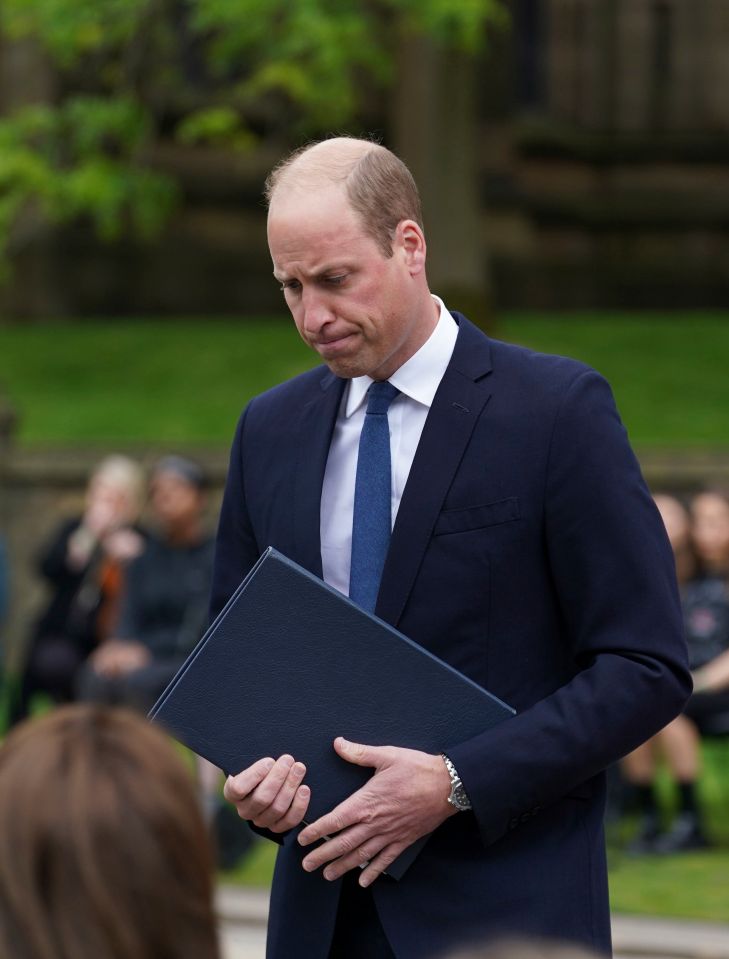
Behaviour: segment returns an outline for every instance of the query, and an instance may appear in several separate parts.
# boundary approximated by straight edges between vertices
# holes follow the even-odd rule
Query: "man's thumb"
[[[362,766],[374,767],[380,765],[382,760],[381,751],[382,747],[377,747],[351,742],[341,737],[337,737],[334,741],[334,748],[340,757],[351,763]]]

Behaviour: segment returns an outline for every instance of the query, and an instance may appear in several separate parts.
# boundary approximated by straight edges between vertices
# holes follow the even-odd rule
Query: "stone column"
[[[703,78],[703,98],[705,106],[705,121],[708,129],[724,135],[729,129],[729,98],[726,93],[729,88],[729,5],[725,0],[703,0],[705,11],[705,32],[702,44]]]
[[[637,132],[645,129],[648,113],[649,92],[650,88],[651,36],[650,0],[624,0],[620,4],[617,28],[618,34],[616,68],[616,127],[621,132]]]
[[[548,0],[548,35],[545,41],[547,45],[548,112],[557,121],[572,124],[578,122],[583,113],[584,89],[581,74],[581,68],[584,57],[584,25],[585,7],[582,0]]]
[[[420,35],[403,35],[399,45],[398,75],[392,107],[395,150],[410,167],[421,191],[428,243],[428,278],[432,289],[479,324],[487,325],[490,317],[490,276],[482,226],[483,214],[480,186],[479,119],[476,108],[476,62],[463,52],[447,49]]]

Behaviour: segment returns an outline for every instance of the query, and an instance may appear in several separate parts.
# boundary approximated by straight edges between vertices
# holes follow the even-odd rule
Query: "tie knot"
[[[388,381],[384,381],[374,381],[370,386],[368,390],[368,403],[366,413],[369,415],[386,415],[388,411],[389,406],[400,391]]]

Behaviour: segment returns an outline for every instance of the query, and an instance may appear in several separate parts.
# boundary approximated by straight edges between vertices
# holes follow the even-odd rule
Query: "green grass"
[[[221,873],[221,881],[242,886],[263,887],[268,887],[272,881],[274,863],[278,847],[275,842],[261,839],[255,843],[250,854],[234,869]]]
[[[251,396],[309,367],[317,360],[301,342],[291,324],[280,320],[233,321],[205,319],[197,320],[60,323],[0,328],[0,384],[21,414],[20,439],[23,444],[78,444],[151,442],[228,444],[241,408]]]
[[[24,445],[165,443],[227,445],[240,409],[252,395],[315,364],[316,358],[297,337],[290,320],[281,317],[255,320],[129,320],[0,326],[0,385],[21,413],[20,440]],[[729,314],[674,314],[673,315],[505,314],[494,334],[542,350],[582,358],[608,376],[634,444],[729,446]]]
[[[729,849],[690,853],[668,857],[645,857],[641,859],[620,859],[613,862],[610,871],[611,907],[614,912],[711,921],[729,923]]]
[[[729,922],[729,738],[704,741],[702,745],[703,773],[700,783],[701,804],[706,816],[707,829],[713,844],[710,849],[664,857],[629,857],[622,850],[635,825],[630,819],[609,830],[609,861],[611,902],[613,911]],[[675,790],[664,772],[658,783],[663,808],[670,817],[675,802]]]

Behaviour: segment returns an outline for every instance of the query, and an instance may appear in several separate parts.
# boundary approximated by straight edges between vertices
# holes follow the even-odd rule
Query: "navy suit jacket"
[[[568,938],[609,953],[610,936],[602,818],[604,794],[603,769],[657,731],[679,712],[690,689],[672,553],[604,378],[580,363],[491,340],[456,313],[459,330],[455,350],[429,412],[396,519],[377,604],[377,614],[516,708],[517,716],[468,741],[442,744],[458,769],[474,809],[451,818],[435,832],[401,882],[382,876],[372,887],[378,913],[398,959],[424,959],[462,942],[510,931]],[[320,496],[328,449],[345,382],[320,366],[252,400],[241,418],[233,446],[219,529],[212,606],[216,614],[264,549],[270,544],[321,577]],[[285,839],[277,860],[269,925],[268,959],[326,959],[340,887],[303,871],[294,830]],[[306,690],[302,690],[302,722],[306,716]]]

